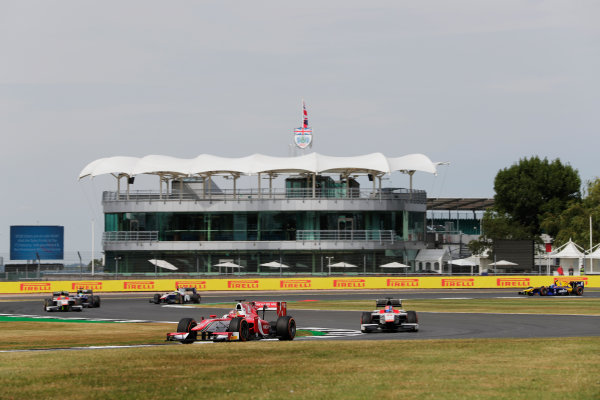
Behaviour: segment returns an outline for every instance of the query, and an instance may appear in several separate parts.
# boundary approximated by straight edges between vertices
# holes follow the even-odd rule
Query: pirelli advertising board
[[[429,277],[314,277],[292,278],[247,278],[241,277],[222,279],[139,279],[106,281],[100,280],[22,282],[0,282],[0,293],[16,294],[21,293],[47,293],[61,290],[76,291],[80,289],[91,289],[97,292],[143,292],[172,291],[179,287],[194,287],[200,291],[245,291],[326,290],[389,289],[462,289],[467,288],[488,289],[507,288],[516,290],[530,286],[551,285],[555,279],[562,281],[583,281],[586,287],[600,288],[600,276],[475,276],[455,277],[449,276]]]

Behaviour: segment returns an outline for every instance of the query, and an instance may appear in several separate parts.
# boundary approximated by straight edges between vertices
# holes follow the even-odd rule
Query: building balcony
[[[110,192],[103,192],[103,207],[105,213],[142,212],[250,212],[273,211],[316,211],[320,210],[337,211],[359,210],[364,211],[397,211],[401,210],[421,212],[426,211],[427,192],[404,189],[392,189],[374,190],[354,189],[344,190],[338,189],[316,190],[314,198],[311,191],[303,189],[287,189],[260,190],[256,189],[236,190],[224,189],[203,194],[196,192],[179,192],[161,193],[153,191],[132,191],[128,193]]]
[[[376,230],[372,231],[358,230],[335,231],[327,230],[297,230],[295,234],[295,239],[278,239],[270,237],[266,240],[235,240],[235,236],[232,231],[229,235],[220,232],[219,240],[159,240],[159,231],[135,231],[103,232],[103,246],[106,251],[210,251],[239,250],[253,251],[264,250],[291,250],[310,251],[319,250],[385,249],[402,248],[411,243],[398,239],[393,230]]]
[[[140,202],[169,202],[190,201],[194,202],[203,201],[244,201],[279,200],[293,200],[297,199],[310,200],[334,199],[339,200],[402,200],[425,205],[427,200],[426,192],[422,190],[412,190],[401,188],[363,189],[354,188],[346,189],[304,189],[286,189],[282,188],[272,189],[262,189],[252,188],[250,189],[221,189],[209,191],[175,190],[163,193],[150,190],[141,190],[122,192],[107,191],[103,192],[103,202],[127,201]]]

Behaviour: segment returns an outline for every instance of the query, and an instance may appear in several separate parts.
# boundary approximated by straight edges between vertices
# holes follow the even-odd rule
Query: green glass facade
[[[297,230],[310,231],[378,231],[389,230],[394,231],[397,240],[423,240],[426,213],[401,211],[387,212],[380,211],[362,212],[358,211],[340,212],[314,211],[286,212],[265,211],[242,213],[170,213],[166,212],[146,213],[105,213],[105,232],[134,231],[157,231],[159,241],[275,241],[296,240]]]

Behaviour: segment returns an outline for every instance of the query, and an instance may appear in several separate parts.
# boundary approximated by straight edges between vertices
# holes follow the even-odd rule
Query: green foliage
[[[94,266],[97,267],[102,266],[102,259],[94,259]],[[92,264],[92,261],[91,261],[86,265],[91,268]]]
[[[510,167],[499,171],[494,181],[495,197],[495,209],[499,215],[507,214],[511,220],[525,229],[533,235],[539,235],[541,231],[540,222],[548,215],[557,215],[567,208],[569,202],[579,200],[581,196],[580,191],[581,181],[577,171],[568,165],[563,165],[558,158],[550,163],[547,159],[541,160],[536,156],[529,159],[525,158]],[[549,231],[547,233],[553,236],[557,232]]]
[[[481,254],[487,249],[494,251],[493,245],[494,239],[511,239],[515,240],[528,239],[538,240],[542,230],[554,237],[562,226],[556,217],[570,206],[581,202],[580,186],[581,182],[577,171],[568,165],[563,165],[558,158],[550,163],[545,157],[542,161],[539,157],[535,156],[528,159],[524,158],[510,167],[499,171],[494,181],[495,197],[495,206],[485,213],[482,221],[483,235],[476,241],[469,243],[470,250],[475,254]],[[600,200],[600,187],[594,193]]]
[[[600,239],[600,179],[596,179],[587,183],[586,196],[580,201],[574,200],[570,202],[565,210],[559,213],[546,213],[542,221],[541,226],[545,231],[554,233],[555,241],[555,245],[559,246],[567,242],[571,239],[576,243],[586,249],[589,247],[590,239],[590,215],[592,218],[592,238]]]

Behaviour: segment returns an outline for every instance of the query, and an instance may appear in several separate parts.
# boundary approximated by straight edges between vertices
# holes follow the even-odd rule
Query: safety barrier
[[[533,286],[551,285],[555,279],[563,281],[583,281],[586,287],[600,288],[600,276],[477,276],[463,277],[441,276],[439,277],[317,277],[295,278],[261,278],[251,279],[243,278],[213,279],[141,279],[119,280],[49,281],[13,282],[0,282],[0,293],[9,294],[36,293],[47,293],[60,290],[75,291],[79,289],[91,289],[98,292],[138,292],[171,291],[178,287],[194,287],[202,291],[274,291],[297,290],[333,290],[356,289],[484,289],[512,288],[517,289]]]

